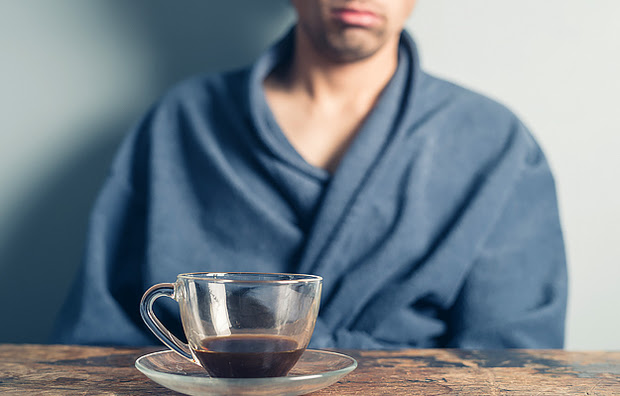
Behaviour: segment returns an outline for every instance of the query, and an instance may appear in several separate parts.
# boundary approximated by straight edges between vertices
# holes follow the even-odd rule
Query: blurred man
[[[502,105],[422,72],[414,41],[402,28],[414,6],[415,0],[291,0],[299,18],[294,28],[247,69],[193,78],[178,85],[159,101],[124,141],[94,210],[84,265],[57,326],[56,340],[68,343],[134,345],[157,343],[140,319],[138,306],[142,293],[152,284],[172,281],[179,272],[232,271],[313,273],[324,277],[323,302],[311,346],[353,348],[451,347],[472,348],[533,347],[562,347],[566,304],[566,265],[553,179],[542,152],[522,123]],[[169,327],[178,320],[164,307],[164,320]]]

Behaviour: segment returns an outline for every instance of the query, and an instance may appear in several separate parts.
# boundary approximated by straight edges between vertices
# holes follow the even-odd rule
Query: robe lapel
[[[418,72],[417,56],[413,42],[409,37],[405,35],[406,44],[402,45],[399,55],[399,65],[395,74],[381,96],[377,104],[366,120],[346,153],[328,186],[309,233],[306,245],[299,264],[299,272],[321,274],[325,279],[324,290],[328,292],[331,286],[328,279],[335,279],[349,263],[332,259],[332,251],[337,250],[340,244],[339,240],[352,230],[347,230],[347,219],[351,214],[352,210],[362,198],[365,186],[381,163],[385,161],[387,152],[400,141],[405,133],[403,126],[403,118],[408,118],[412,98]]]

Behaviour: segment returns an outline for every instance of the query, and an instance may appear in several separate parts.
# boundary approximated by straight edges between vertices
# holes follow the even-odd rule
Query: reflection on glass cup
[[[203,367],[211,376],[245,378],[285,376],[295,364],[309,343],[318,313],[322,283],[322,277],[296,274],[233,273],[189,273],[178,275],[175,283],[158,284],[147,290],[142,299],[140,308],[142,317],[148,327],[167,346],[184,357]],[[183,343],[162,325],[153,312],[153,301],[162,296],[172,298],[179,304],[182,323],[188,344]]]

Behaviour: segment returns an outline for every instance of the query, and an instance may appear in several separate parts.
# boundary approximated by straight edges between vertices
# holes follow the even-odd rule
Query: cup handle
[[[174,284],[170,283],[161,283],[150,287],[143,295],[140,305],[140,311],[142,318],[147,326],[157,337],[161,341],[167,346],[174,351],[193,362],[196,363],[190,351],[189,346],[181,341],[168,330],[159,320],[155,315],[153,311],[153,305],[156,299],[163,296],[176,300],[174,296]]]

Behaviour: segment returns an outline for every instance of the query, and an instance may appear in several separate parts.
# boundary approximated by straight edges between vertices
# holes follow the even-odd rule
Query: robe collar
[[[248,88],[250,111],[259,138],[271,154],[310,177],[329,181],[309,231],[297,268],[298,272],[324,274],[337,273],[347,264],[330,261],[330,250],[339,245],[336,240],[346,235],[347,220],[356,206],[363,202],[365,189],[379,165],[384,162],[389,151],[403,139],[407,133],[407,126],[411,124],[413,100],[418,78],[421,74],[415,42],[406,31],[402,32],[399,45],[398,67],[344,155],[333,175],[306,162],[294,148],[277,125],[267,103],[262,82],[279,63],[290,59],[294,43],[294,28],[285,37],[260,57],[250,72]]]

